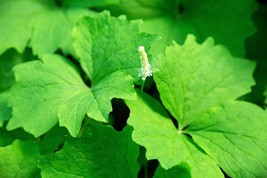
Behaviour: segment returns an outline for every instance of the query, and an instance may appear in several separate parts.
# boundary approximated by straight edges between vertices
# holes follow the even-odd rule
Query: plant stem
[[[148,163],[147,165],[148,162],[146,158],[144,165],[144,178],[148,178]],[[144,80],[141,86],[141,90],[143,93],[144,86],[145,84],[145,80]]]
[[[145,83],[145,80],[144,80],[141,86],[141,91],[143,91]]]

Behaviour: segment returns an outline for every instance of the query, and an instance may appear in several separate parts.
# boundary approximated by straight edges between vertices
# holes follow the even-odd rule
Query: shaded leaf
[[[90,177],[94,178],[105,177],[116,178],[133,177],[137,177],[139,166],[137,162],[139,151],[139,146],[132,142],[131,135],[131,128],[127,127],[121,132],[117,132],[109,126],[92,123],[86,125],[83,134],[81,138],[68,138],[62,150],[58,151],[54,155],[48,156],[41,160],[40,166],[42,177]]]
[[[5,120],[6,121],[10,119],[12,110],[11,109],[8,105],[8,100],[11,96],[10,95],[9,89],[12,85],[14,82],[14,75],[12,71],[12,67],[16,65],[24,62],[29,61],[34,59],[34,57],[29,49],[27,49],[21,54],[17,53],[14,49],[9,49],[11,50],[8,50],[0,56],[0,128],[3,124]]]
[[[176,166],[171,168],[167,170],[164,169],[160,166],[159,165],[153,177],[154,178],[165,178],[172,177],[187,178],[191,178],[190,172],[190,168],[187,168],[189,167],[182,165],[184,166]]]
[[[68,54],[73,52],[71,34],[72,28],[78,19],[83,15],[88,13],[86,9],[80,8],[59,8],[54,1],[46,0],[37,1],[31,0],[12,0],[8,1],[2,0],[0,2],[0,9],[1,13],[0,22],[0,34],[1,32],[0,41],[1,45],[0,50],[0,54],[6,50],[10,48],[14,48],[21,53],[25,48],[29,41],[29,45],[33,48],[33,53],[39,56],[43,55],[45,53],[51,53],[55,51],[59,48],[63,50],[63,52]]]

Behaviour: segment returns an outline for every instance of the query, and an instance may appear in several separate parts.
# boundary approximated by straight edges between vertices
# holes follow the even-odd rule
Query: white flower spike
[[[138,50],[139,50],[140,57],[141,61],[141,68],[139,70],[139,77],[141,77],[144,82],[146,78],[150,76],[152,76],[152,72],[151,67],[148,61],[147,52],[146,54],[144,46],[139,46]]]

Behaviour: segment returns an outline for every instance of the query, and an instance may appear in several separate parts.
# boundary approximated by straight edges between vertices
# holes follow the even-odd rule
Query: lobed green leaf
[[[191,170],[191,174],[192,178],[197,177],[223,177],[223,174],[217,166],[214,160],[209,156],[200,148],[193,142],[191,138],[181,133],[176,129],[168,115],[164,109],[156,100],[141,92],[137,92],[138,96],[137,100],[131,101],[126,101],[127,106],[129,107],[131,112],[130,117],[127,122],[129,125],[133,126],[134,129],[132,137],[135,142],[145,147],[147,151],[146,154],[147,159],[158,159],[162,168],[169,169],[177,165],[182,165],[186,164]]]
[[[70,99],[86,91],[89,93],[90,89],[84,84],[76,68],[69,61],[62,57],[57,55],[45,55],[42,61],[34,61],[18,65],[13,68],[16,82],[12,87],[10,91],[12,96],[9,102],[13,110],[12,117],[7,125],[7,129],[11,130],[19,127],[23,127],[27,131],[37,137],[43,134],[53,127],[58,121],[58,111],[62,104],[63,105]],[[78,119],[81,125],[83,117]],[[77,118],[81,116],[77,114]]]
[[[159,71],[153,75],[160,94],[160,97],[164,105],[177,120],[178,120],[180,129],[188,125],[201,114],[206,111],[209,107],[220,105],[229,100],[235,99],[247,93],[251,90],[250,87],[255,83],[252,74],[255,64],[250,61],[233,57],[230,54],[225,48],[219,45],[214,45],[214,41],[210,38],[200,45],[196,43],[194,36],[189,35],[184,45],[180,46],[175,41],[173,45],[168,47],[164,56],[159,60]]]
[[[97,84],[100,80],[105,79],[106,76],[118,70],[135,78],[138,78],[138,70],[141,66],[141,64],[138,49],[139,46],[144,46],[148,52],[151,44],[158,39],[158,36],[141,33],[139,31],[141,21],[127,21],[124,16],[118,18],[112,17],[106,10],[93,18],[91,17],[83,17],[78,23],[73,32],[74,44],[75,51],[85,72],[87,73],[92,82],[92,87]]]
[[[189,36],[184,45],[182,46],[175,44],[167,48],[166,53],[158,62],[159,71],[153,75],[163,104],[170,113],[178,122],[178,128],[173,124],[168,113],[164,110],[163,106],[154,99],[144,93],[138,92],[138,97],[137,101],[125,101],[131,111],[128,124],[134,127],[133,136],[133,140],[137,143],[145,147],[147,151],[146,155],[148,159],[158,159],[161,165],[164,169],[168,169],[174,166],[189,165],[192,177],[224,177],[218,166],[220,166],[230,177],[265,177],[267,173],[266,165],[267,155],[265,151],[267,147],[265,127],[267,123],[265,111],[254,105],[239,101],[233,101],[250,90],[250,86],[254,83],[252,76],[254,64],[249,61],[232,57],[226,49],[220,46],[214,46],[213,41],[209,39],[200,45],[196,43],[193,36]]]
[[[267,126],[267,112],[266,112],[257,106],[246,102],[238,101],[227,102],[223,107],[215,107],[210,109],[209,111],[199,118],[186,129],[186,133],[190,133],[192,136],[194,141],[205,150],[205,152],[215,159],[218,165],[231,177],[248,177],[246,178],[255,177],[267,177],[267,155],[266,151],[267,147],[267,133],[264,131]]]

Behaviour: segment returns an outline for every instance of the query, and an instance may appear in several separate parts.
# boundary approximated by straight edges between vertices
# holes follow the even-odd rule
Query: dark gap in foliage
[[[135,88],[137,88],[141,90],[142,85],[144,82],[143,91],[145,92],[149,94],[150,94],[150,92],[154,90],[155,87],[156,89],[155,84],[153,77],[147,77],[145,81],[144,81],[140,79],[135,83]]]
[[[184,12],[184,5],[181,3],[179,3],[178,6],[178,14],[183,14]]]
[[[267,0],[257,0],[258,3],[267,4]]]
[[[190,125],[185,125],[182,129],[182,130],[186,130],[189,126]],[[188,136],[188,137],[192,138],[191,135],[187,134],[188,133],[183,133],[183,134]]]
[[[37,138],[37,141],[39,145],[39,150],[42,155],[44,155],[54,153],[62,149],[65,143],[66,137],[67,133],[68,135],[68,130],[64,127],[60,127],[58,123],[52,127],[49,131]]]
[[[150,79],[150,86],[148,90],[147,89],[147,93],[158,101],[162,106],[168,114],[172,121],[175,127],[178,129],[178,123],[176,119],[171,114],[164,106],[160,98],[159,91],[158,91],[154,80],[153,77],[148,78]]]
[[[150,93],[151,98],[152,97],[162,104],[161,100],[160,99],[160,95],[157,89],[154,90],[154,91]]]
[[[259,106],[264,108],[265,104],[264,103],[265,97],[263,94],[265,90],[266,84],[266,75],[263,75],[266,73],[267,63],[266,49],[265,46],[267,46],[267,42],[266,40],[267,36],[266,32],[267,28],[267,23],[266,19],[267,15],[267,3],[266,5],[267,0],[258,0],[259,4],[259,7],[257,11],[252,16],[254,24],[257,29],[257,31],[249,38],[245,41],[246,49],[246,58],[254,60],[257,64],[253,74],[253,76],[257,84],[253,86],[251,92],[246,95],[240,99],[242,99],[251,102],[258,105]]]
[[[56,5],[59,7],[63,7],[63,3],[62,0],[55,0]]]
[[[60,144],[59,142],[58,149],[57,149],[53,152],[55,153],[59,151],[64,147],[65,143],[66,142],[61,142]]]
[[[142,146],[139,147],[140,153],[138,158],[138,162],[141,166],[141,167],[138,173],[138,178],[144,178],[149,177],[149,178],[154,176],[156,170],[159,164],[158,160],[152,160],[148,161],[146,158],[145,153],[146,155],[146,148]]]
[[[192,136],[190,134],[182,132],[182,134],[190,138],[191,140],[192,138]],[[190,125],[185,125],[182,129],[181,127],[182,131],[186,130],[189,126]]]
[[[89,9],[96,12],[100,12],[101,11],[96,8],[96,7],[93,7],[89,8]]]
[[[153,77],[150,77],[149,80],[149,86],[150,87],[146,88],[146,92],[151,96],[157,100],[160,101],[159,93],[156,87],[156,84]]]
[[[196,147],[197,150],[198,148],[198,151],[202,152],[204,154],[208,155],[204,149],[203,149],[196,143],[195,142],[192,138],[192,136],[187,134],[183,134],[185,135],[188,136],[184,138],[188,139],[186,140]]]
[[[108,10],[103,7],[91,7],[89,8],[88,9],[97,13],[100,13],[106,10]],[[111,15],[115,17],[119,16],[119,14],[114,14],[113,11],[110,11]]]
[[[153,178],[154,175],[156,170],[159,165],[159,164],[158,160],[150,160],[148,161],[147,162],[147,178]],[[145,178],[145,166],[142,166],[138,174],[138,178]]]
[[[141,85],[137,84],[134,84],[134,88],[136,88],[141,90]]]
[[[82,68],[78,60],[75,59],[72,55],[68,55],[67,58],[78,68],[78,72],[79,71],[82,78],[85,84],[90,88],[91,88],[91,81],[87,75]]]
[[[225,178],[232,178],[226,174],[222,168],[219,169],[223,172]]]
[[[186,133],[181,133],[184,135],[190,138],[191,140],[192,138],[192,136],[191,135]]]
[[[178,126],[178,121],[171,115],[169,111],[165,110],[168,112],[169,116],[171,119],[175,127],[178,129],[179,125]],[[166,109],[166,108],[165,107],[165,109]]]
[[[153,178],[154,175],[156,170],[159,165],[159,164],[158,160],[151,160],[147,161],[146,159],[147,163],[146,161],[146,167],[145,164],[142,165],[140,171],[138,173],[138,178]]]
[[[129,109],[122,99],[119,99],[115,98],[111,100],[112,106],[113,111],[110,114],[110,121],[113,126],[115,130],[120,131],[124,130],[122,129],[128,124],[126,123],[130,113],[130,111]]]

